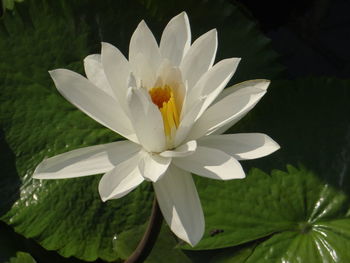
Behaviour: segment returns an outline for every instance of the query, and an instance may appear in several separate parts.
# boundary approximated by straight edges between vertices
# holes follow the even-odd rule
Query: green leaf
[[[350,258],[350,201],[348,196],[343,192],[331,186],[311,172],[303,168],[297,169],[288,165],[288,173],[276,170],[269,175],[257,169],[253,169],[245,180],[224,182],[215,181],[208,184],[207,180],[201,179],[197,180],[206,220],[206,230],[203,240],[193,249],[214,249],[235,246],[263,238],[268,238],[256,246],[244,262],[347,262]],[[224,258],[231,259],[232,252],[224,252]],[[213,228],[222,230],[219,234],[213,235]],[[230,260],[222,262],[236,262]],[[233,255],[237,257],[236,250]]]
[[[44,1],[35,0],[17,4],[13,12],[7,12],[1,22],[0,37],[0,48],[7,51],[0,53],[0,118],[1,134],[0,139],[2,168],[0,190],[0,219],[13,226],[16,231],[28,238],[32,238],[49,250],[55,250],[65,257],[74,256],[81,259],[90,261],[100,258],[110,261],[123,258],[123,254],[113,249],[112,241],[115,236],[124,236],[124,240],[133,239],[136,243],[141,236],[132,233],[147,221],[153,196],[150,190],[150,184],[145,183],[124,198],[105,203],[101,202],[97,188],[100,175],[77,179],[46,181],[31,180],[31,176],[36,166],[45,158],[77,148],[123,139],[90,119],[67,102],[56,90],[46,71],[56,68],[67,68],[82,73],[82,59],[93,52],[99,52],[101,40],[113,43],[126,54],[129,38],[141,19],[145,18],[158,37],[169,18],[178,12],[169,6],[163,11],[166,15],[160,19],[145,4],[134,1]],[[281,72],[281,68],[268,40],[257,29],[255,24],[251,22],[235,7],[224,2],[208,2],[184,1],[178,8],[188,10],[194,37],[214,27],[219,27],[219,57],[234,56],[243,56],[244,63],[234,81],[261,76],[278,76]],[[169,253],[169,244],[163,253]]]
[[[145,263],[175,263],[179,262],[184,263],[188,263],[192,262],[186,254],[177,246],[178,242],[175,237],[167,226],[163,223],[160,233],[154,246],[150,254],[146,259]],[[120,254],[123,259],[127,259],[137,247],[139,241],[132,237],[137,236],[142,236],[145,231],[147,223],[142,226],[139,226],[123,233],[115,239],[114,245],[114,249]]]
[[[74,258],[64,258],[54,251],[48,251],[36,243],[34,240],[25,238],[21,235],[15,232],[12,227],[0,221],[0,262],[8,262],[11,258],[15,258],[17,252],[22,251],[30,253],[38,262],[62,263],[80,263],[84,262]]]
[[[16,255],[16,257],[11,258],[8,263],[36,263],[36,262],[32,256],[31,258],[31,255],[27,253],[23,252],[18,252]]]
[[[14,9],[15,2],[22,2],[25,0],[2,0],[2,5],[4,9],[8,9],[10,10]]]

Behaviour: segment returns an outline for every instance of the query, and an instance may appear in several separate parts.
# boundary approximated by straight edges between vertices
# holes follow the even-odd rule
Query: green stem
[[[149,223],[145,232],[142,238],[137,247],[132,254],[124,263],[139,263],[143,262],[147,258],[155,244],[161,228],[163,217],[158,204],[158,203],[155,196],[154,198],[151,215],[150,218]]]

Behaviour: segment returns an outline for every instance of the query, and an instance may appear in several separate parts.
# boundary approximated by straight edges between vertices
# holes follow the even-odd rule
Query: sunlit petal
[[[144,181],[144,179],[141,174],[138,168],[138,164],[141,158],[141,154],[137,153],[130,158],[119,164],[113,169],[105,174],[104,174],[99,183],[99,192],[102,200],[106,201],[110,199],[115,199],[120,198],[127,194],[135,188]]]
[[[243,133],[239,134],[212,135],[204,137],[199,140],[199,144],[206,147],[218,149],[224,152],[238,160],[244,160],[260,158],[270,154],[274,152],[280,148],[278,144],[268,136],[264,134],[256,133]]]
[[[190,27],[187,15],[184,11],[178,15],[176,17],[172,18],[165,28],[162,35],[160,43],[160,51],[162,58],[169,59],[174,66],[178,66],[181,62],[184,55],[188,50],[190,46],[191,38],[191,34]]]
[[[248,113],[257,103],[263,96],[266,92],[266,89],[255,87],[248,86],[230,94],[219,101],[207,109],[197,121],[193,127],[189,136],[189,139],[196,139],[214,132],[221,127],[229,123],[233,125]]]
[[[166,174],[154,184],[154,188],[160,208],[166,221],[174,233],[180,238],[193,246],[197,244],[202,237],[204,232],[204,217],[200,202],[194,182],[190,173],[177,168],[178,167],[171,166]]]
[[[142,157],[139,163],[139,169],[143,177],[153,182],[155,182],[165,173],[169,166],[172,159],[168,157],[164,157],[157,154],[147,153],[149,152],[144,152]]]
[[[85,176],[107,172],[112,169],[121,162],[122,162],[140,150],[140,146],[128,141],[121,141],[107,144],[81,148],[46,159],[38,165],[33,175],[33,178],[40,179],[58,179],[71,178]]]
[[[57,69],[49,72],[59,92],[68,100],[79,109],[98,122],[120,134],[132,141],[137,142],[137,139],[130,121],[119,104],[115,99],[96,87],[88,80],[79,74],[69,70],[63,69]]]
[[[217,32],[215,28],[200,37],[193,43],[183,59],[181,63],[180,68],[182,71],[184,80],[187,81],[190,88],[194,87],[194,86],[204,73],[210,69],[214,62],[217,48]]]
[[[245,174],[241,166],[237,160],[222,151],[210,148],[199,146],[194,153],[186,157],[182,158],[174,158],[173,160],[174,164],[182,169],[189,171],[198,175],[214,179],[227,180],[244,178]]]
[[[106,77],[101,61],[101,55],[99,54],[88,55],[84,60],[84,67],[87,78],[97,87],[99,88],[111,96],[114,96],[114,94],[110,87],[109,83]]]

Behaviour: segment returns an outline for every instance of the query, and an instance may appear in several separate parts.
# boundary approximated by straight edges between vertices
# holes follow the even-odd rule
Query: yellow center
[[[165,135],[169,138],[171,138],[179,125],[179,115],[175,100],[174,94],[171,88],[167,85],[160,87],[155,87],[148,91],[154,104],[157,105],[162,115],[164,127]]]

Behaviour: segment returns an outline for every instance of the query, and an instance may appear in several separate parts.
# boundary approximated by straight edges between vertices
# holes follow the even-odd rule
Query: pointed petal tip
[[[52,69],[54,70],[49,70],[48,73],[49,73],[52,78],[54,74],[55,75],[57,72],[58,71],[61,69]]]
[[[271,152],[268,154],[271,154],[280,149],[281,147],[278,143],[269,137],[270,139],[271,140],[269,145],[271,149]]]
[[[78,74],[70,70],[61,68],[59,68],[57,69],[49,70],[48,72],[50,75],[52,79],[54,79],[58,77],[63,75],[64,74],[68,74],[66,73],[71,74],[71,73]]]
[[[139,24],[138,25],[136,30],[140,28],[145,29],[143,28],[148,28],[147,23],[146,24],[145,20],[141,20]]]
[[[204,234],[204,229],[203,227],[203,231],[202,231],[195,236],[190,237],[186,240],[185,240],[190,246],[194,247],[199,243],[202,238]]]
[[[242,59],[237,57],[233,57],[231,58],[223,59],[223,60],[218,62],[217,64],[219,63],[223,63],[232,64],[232,66],[235,70],[236,69],[241,60]]]
[[[183,11],[178,15],[175,17],[179,17],[183,18],[186,22],[187,24],[189,21],[189,19],[187,14],[186,11]]]
[[[102,202],[106,203],[105,202],[109,200],[109,196],[103,195],[102,191],[101,180],[100,180],[98,188],[99,194],[102,201]]]
[[[212,29],[207,32],[208,34],[213,36],[213,37],[217,38],[218,32],[216,28],[214,28]]]
[[[270,80],[266,79],[261,79],[259,80],[263,83],[262,84],[259,88],[261,88],[263,90],[267,91],[268,88],[271,82]]]

